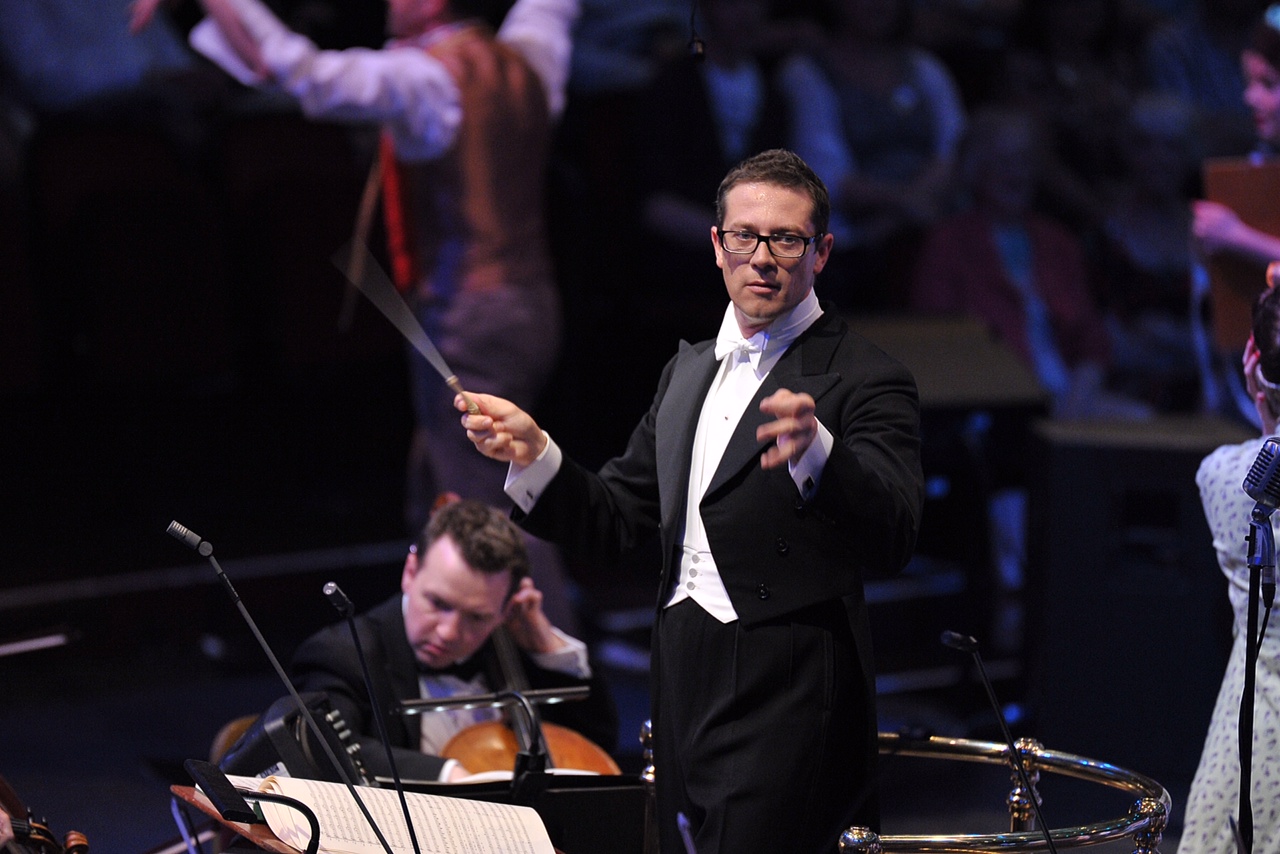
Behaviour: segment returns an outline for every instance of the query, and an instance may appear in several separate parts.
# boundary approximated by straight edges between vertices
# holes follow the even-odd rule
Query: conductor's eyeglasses
[[[784,233],[764,235],[746,231],[718,231],[717,232],[720,244],[725,251],[736,254],[751,254],[755,252],[761,240],[765,241],[771,254],[779,258],[794,258],[803,256],[812,242],[822,236],[821,232],[809,237]]]

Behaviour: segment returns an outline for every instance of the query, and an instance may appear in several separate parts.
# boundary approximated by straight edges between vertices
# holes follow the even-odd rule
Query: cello
[[[513,769],[518,753],[529,751],[534,735],[523,717],[507,713],[502,720],[481,722],[467,727],[456,734],[447,742],[441,753],[444,758],[456,760],[472,773]],[[621,769],[609,754],[589,739],[570,728],[538,720],[550,766],[592,772],[605,775],[620,775]],[[505,627],[499,627],[492,636],[501,671],[508,688],[515,691],[527,691],[530,686],[516,645]]]

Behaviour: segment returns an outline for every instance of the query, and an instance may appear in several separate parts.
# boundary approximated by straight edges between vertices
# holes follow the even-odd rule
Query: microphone
[[[514,705],[522,710],[530,734],[527,750],[518,752],[515,760],[511,790],[513,803],[533,807],[549,783],[546,775],[547,755],[541,725],[530,701],[520,690],[505,690],[498,693],[500,697],[508,697],[517,701]]]
[[[998,721],[1010,753],[1010,758],[1028,795],[1043,836],[1051,854],[1057,854],[1054,841],[1042,813],[1038,795],[1031,785],[1020,753],[1015,744],[987,673],[979,649],[979,643],[974,637],[947,630],[941,633],[941,643],[949,648],[971,654],[977,666],[980,677]]]
[[[391,748],[384,718],[384,713],[375,693],[369,668],[353,617],[354,609],[351,601],[335,582],[330,581],[323,586],[322,591],[325,596],[334,606],[347,622],[362,670],[362,674],[381,742],[389,765],[396,790],[398,794],[412,846],[415,854],[420,854],[420,849],[407,803],[403,786]]]
[[[1245,479],[1243,486],[1246,493],[1269,512],[1280,506],[1280,440],[1272,436],[1266,440]]]
[[[1260,586],[1263,603],[1268,611],[1273,607],[1276,588],[1274,537],[1269,520],[1270,516],[1280,504],[1280,441],[1273,437],[1265,441],[1243,483],[1243,489],[1256,503],[1251,518],[1251,528],[1249,536],[1249,567],[1260,566]],[[1256,535],[1260,533],[1263,547],[1259,550]]]
[[[209,560],[218,577],[299,710],[333,766],[362,812],[367,822],[387,854],[395,854],[364,802],[359,796],[347,770],[338,759],[328,741],[323,735],[310,710],[302,699],[227,576],[214,556],[212,544],[175,521],[170,522],[168,533]]]
[[[706,44],[700,37],[696,29],[696,20],[697,4],[698,0],[691,0],[690,21],[690,29],[691,37],[688,44],[691,56],[696,61],[700,62],[705,60],[705,56]]]

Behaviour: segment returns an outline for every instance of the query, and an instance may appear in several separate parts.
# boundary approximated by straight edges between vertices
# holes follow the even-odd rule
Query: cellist
[[[588,685],[589,699],[543,707],[546,720],[572,729],[606,750],[616,740],[617,716],[608,688],[590,666],[585,644],[553,627],[541,608],[541,595],[528,576],[528,561],[521,532],[502,512],[475,501],[453,501],[437,507],[403,563],[401,592],[355,618],[380,705],[390,711],[405,699],[487,693],[511,687],[515,675],[502,672],[492,635],[503,626],[518,650],[529,688],[549,688]],[[362,743],[362,755],[371,773],[389,776],[354,644],[347,625],[333,624],[304,641],[293,658],[292,675],[300,691],[324,691]],[[458,732],[500,715],[497,710],[483,709],[390,717],[386,724],[401,777],[450,781],[484,770],[511,770],[473,767],[439,754]],[[548,745],[554,765],[555,745]]]

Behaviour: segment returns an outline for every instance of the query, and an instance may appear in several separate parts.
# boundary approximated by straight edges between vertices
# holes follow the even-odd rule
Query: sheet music
[[[555,854],[545,828],[537,813],[531,808],[418,793],[405,793],[421,854]],[[319,851],[323,854],[383,854],[382,847],[344,784],[274,776],[263,779],[229,776],[231,783],[240,788],[285,795],[307,804],[315,813],[321,828]],[[413,851],[396,791],[358,786],[359,795],[396,854],[409,854]],[[261,810],[271,830],[282,841],[300,850],[306,849],[310,833],[309,824],[301,813],[284,805],[261,802]]]

